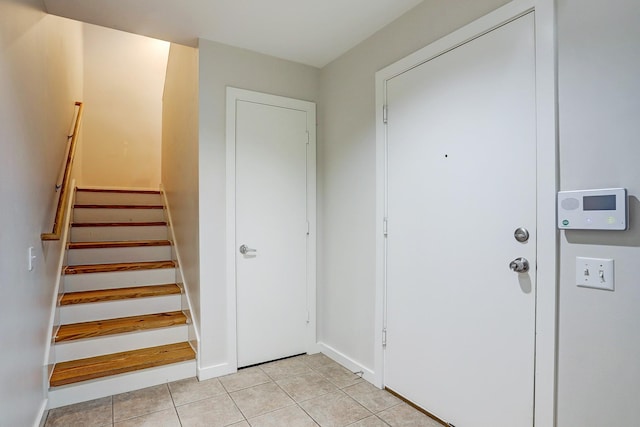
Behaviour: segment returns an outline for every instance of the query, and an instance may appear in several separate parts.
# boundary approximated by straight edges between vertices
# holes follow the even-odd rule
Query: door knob
[[[525,258],[519,257],[512,261],[509,265],[510,269],[511,269],[515,272],[520,273],[525,273],[530,270],[529,269],[529,263],[527,259]]]
[[[256,249],[249,248],[247,245],[244,244],[240,246],[239,251],[240,253],[244,255],[249,253],[253,253],[257,252]]]

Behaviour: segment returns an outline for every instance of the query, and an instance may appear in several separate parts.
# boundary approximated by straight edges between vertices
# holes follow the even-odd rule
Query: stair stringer
[[[200,340],[200,331],[199,326],[192,313],[194,313],[192,304],[185,278],[183,274],[181,258],[177,243],[171,214],[170,205],[166,193],[162,184],[160,184],[160,190],[164,208],[165,219],[167,223],[169,238],[171,242],[172,260],[176,262],[176,267],[175,271],[176,277],[176,282],[180,287],[182,291],[181,295],[182,297],[182,311],[188,316],[188,341],[196,353],[197,368],[198,374],[200,370],[199,346]]]
[[[64,277],[61,271],[67,260],[67,248],[70,237],[70,226],[72,215],[72,207],[75,202],[75,193],[76,183],[74,178],[70,186],[71,190],[67,202],[65,218],[63,220],[63,225],[60,243],[60,248],[59,259],[57,267],[58,272],[54,286],[53,299],[51,302],[51,311],[49,323],[48,332],[43,365],[44,370],[43,375],[43,390],[48,390],[49,381],[53,372],[56,360],[55,349],[55,337],[60,324],[60,306],[59,301],[64,291]]]

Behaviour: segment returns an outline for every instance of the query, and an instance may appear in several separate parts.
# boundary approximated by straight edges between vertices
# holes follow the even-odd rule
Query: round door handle
[[[527,259],[522,257],[519,257],[514,260],[509,264],[509,268],[518,273],[524,273],[528,272],[530,267]]]
[[[240,253],[244,255],[249,253],[253,253],[257,252],[256,249],[249,248],[247,245],[244,244],[240,246],[239,251]]]

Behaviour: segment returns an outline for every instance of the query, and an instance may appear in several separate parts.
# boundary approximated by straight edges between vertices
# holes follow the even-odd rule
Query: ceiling
[[[423,0],[44,0],[47,11],[52,14],[90,23],[191,46],[197,46],[198,37],[317,67],[322,67],[350,49],[419,3]]]

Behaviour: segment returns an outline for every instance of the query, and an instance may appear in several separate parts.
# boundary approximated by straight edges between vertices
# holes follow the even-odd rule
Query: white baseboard
[[[333,360],[342,365],[353,372],[363,372],[363,378],[369,382],[375,385],[375,373],[372,369],[367,368],[359,363],[333,348],[323,343],[318,343],[321,352]]]
[[[221,364],[215,365],[207,367],[199,367],[197,370],[197,375],[199,380],[205,380],[214,378],[230,374],[236,373],[238,368],[228,363],[223,363]]]
[[[46,420],[48,412],[47,409],[48,403],[48,399],[45,398],[42,403],[38,411],[36,418],[34,422],[33,427],[44,427]]]

